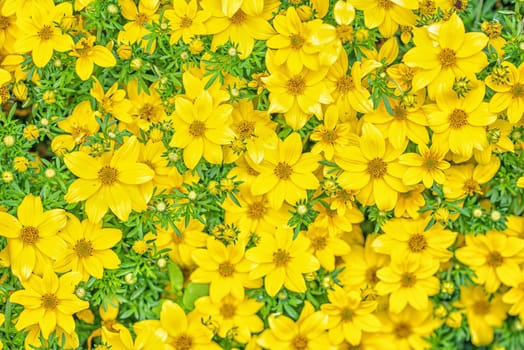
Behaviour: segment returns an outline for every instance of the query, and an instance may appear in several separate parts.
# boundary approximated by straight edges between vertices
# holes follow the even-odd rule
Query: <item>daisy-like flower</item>
[[[486,85],[496,92],[491,99],[489,106],[491,111],[497,113],[507,110],[508,121],[513,124],[518,122],[524,117],[524,62],[518,68],[510,62],[505,61],[499,66],[494,67],[493,71],[486,79]]]
[[[465,309],[465,313],[467,317],[469,329],[471,334],[471,340],[474,345],[479,346],[487,345],[492,343],[494,338],[494,327],[501,327],[507,316],[508,305],[504,304],[502,295],[496,294],[491,298],[482,287],[478,286],[467,287],[460,287],[460,299],[456,304],[457,307]]]
[[[453,199],[461,199],[467,196],[471,196],[475,194],[482,194],[483,192],[482,186],[494,177],[500,166],[500,159],[497,157],[493,157],[491,162],[487,164],[477,164],[479,165],[470,164],[454,166],[450,168],[446,171],[446,179],[443,185],[443,191],[446,198]]]
[[[67,224],[60,232],[60,237],[63,238],[67,245],[67,249],[58,257],[54,265],[55,271],[60,272],[72,271],[81,273],[82,280],[86,281],[91,276],[100,279],[103,275],[104,269],[114,269],[118,268],[120,261],[117,254],[110,249],[122,239],[122,233],[119,229],[109,228],[102,228],[102,223],[93,224],[87,220],[80,221],[74,215],[70,214]]]
[[[147,131],[152,123],[160,123],[167,119],[167,115],[163,106],[161,98],[157,90],[159,85],[156,82],[149,87],[149,92],[144,91],[144,89],[140,89],[136,78],[128,82],[127,87],[127,95],[131,103],[132,107],[129,112],[134,121],[130,124],[128,124],[128,128],[136,135],[139,136],[141,130]]]
[[[79,178],[71,184],[64,198],[70,203],[74,203],[86,200],[85,210],[90,221],[94,223],[98,223],[109,209],[121,220],[126,221],[132,209],[138,211],[145,210],[152,193],[143,193],[139,190],[139,186],[153,179],[154,171],[145,164],[138,162],[139,152],[139,146],[136,137],[132,136],[117,150],[113,153],[105,153],[99,158],[94,158],[82,152],[74,152],[64,156],[64,161],[67,167]]]
[[[437,260],[441,262],[447,261],[452,257],[452,253],[448,249],[455,241],[457,234],[443,228],[439,225],[434,225],[426,229],[432,217],[426,217],[428,218],[415,220],[409,219],[392,219],[387,221],[382,227],[384,234],[377,237],[373,242],[373,246],[377,252],[390,255],[393,261],[400,261],[412,256],[416,257],[421,260]]]
[[[519,265],[524,261],[524,240],[514,237],[509,237],[503,233],[495,231],[491,231],[483,235],[466,234],[466,245],[456,250],[455,255],[459,261],[471,267],[474,271],[476,275],[473,279],[476,283],[484,284],[487,292],[492,293],[496,291],[502,282],[506,285],[512,286],[514,282],[520,278],[521,272]]]
[[[361,299],[361,293],[357,290],[347,291],[336,285],[334,288],[328,291],[328,295],[329,303],[321,305],[321,311],[328,316],[328,321],[329,337],[333,344],[338,344],[342,343],[344,339],[354,346],[360,344],[362,336],[362,332],[376,332],[380,330],[381,324],[377,317],[371,313],[377,308],[377,302],[373,300],[365,301]]]
[[[425,200],[422,194],[425,190],[425,187],[421,184],[417,184],[413,188],[406,192],[400,193],[395,207],[394,212],[395,217],[407,217],[411,218],[416,219],[421,215],[419,211],[425,204]]]
[[[444,160],[446,153],[439,149],[438,144],[433,144],[429,147],[422,143],[418,145],[418,153],[408,153],[402,154],[399,158],[399,163],[408,167],[405,172],[402,178],[405,185],[414,185],[422,182],[426,188],[431,188],[434,182],[441,184],[445,181],[445,175],[444,171],[450,167],[450,164]]]
[[[94,44],[95,40],[94,36],[90,35],[80,39],[74,46],[69,56],[77,57],[75,70],[81,80],[87,80],[93,72],[94,64],[106,68],[114,66],[117,63],[115,58],[109,49],[103,46]]]
[[[415,37],[414,41],[416,45],[404,55],[403,60],[408,66],[419,68],[415,73],[412,84],[414,92],[428,86],[429,94],[432,98],[440,91],[446,91],[451,90],[455,79],[465,76],[471,80],[475,80],[475,74],[488,65],[487,56],[482,51],[488,41],[488,37],[482,33],[465,33],[464,24],[455,12],[446,22],[431,27],[417,28],[413,29]],[[436,40],[431,39],[436,28],[439,28]]]
[[[120,121],[127,123],[132,123],[133,120],[129,113],[132,106],[131,102],[127,99],[125,90],[118,89],[118,83],[115,82],[106,92],[96,77],[93,77],[94,82],[89,94],[94,97],[97,102],[100,112],[108,113]]]
[[[283,315],[276,317],[272,315],[268,318],[269,328],[264,331],[258,340],[257,344],[267,349],[293,349],[310,350],[321,349],[332,350],[337,348],[330,343],[326,330],[328,318],[325,314],[319,311],[315,311],[312,305],[306,300],[299,319],[295,322],[288,317]]]
[[[41,274],[45,266],[51,264],[51,258],[56,258],[65,247],[64,241],[57,235],[58,231],[66,225],[67,219],[65,211],[61,209],[55,209],[44,211],[40,197],[30,195],[26,195],[18,208],[16,217],[4,212],[0,212],[0,236],[7,237],[7,245],[11,267],[13,274],[22,280],[26,280],[35,272]]]
[[[190,169],[194,169],[202,157],[209,162],[215,164],[220,164],[223,160],[223,153],[222,146],[231,142],[235,136],[233,131],[230,127],[231,121],[232,106],[228,104],[215,105],[213,97],[210,92],[204,90],[195,98],[194,102],[184,97],[178,97],[175,101],[175,106],[176,110],[172,117],[176,126],[175,132],[169,146],[173,147],[184,148],[183,157],[185,165]]]
[[[310,225],[306,234],[311,243],[311,248],[315,256],[319,261],[322,267],[329,271],[333,271],[335,268],[335,256],[343,256],[348,255],[351,249],[349,245],[339,237],[330,235],[325,226],[315,225]]]
[[[246,253],[246,258],[253,262],[253,266],[249,272],[249,279],[256,279],[265,276],[264,281],[265,289],[270,296],[275,296],[283,286],[292,291],[303,293],[307,290],[303,274],[313,272],[318,270],[320,265],[317,259],[310,253],[309,248],[310,244],[309,240],[301,235],[298,235],[294,240],[292,230],[287,228],[278,228],[274,234],[264,233],[259,234],[260,240],[256,247],[249,249]]]
[[[144,45],[147,40],[143,42],[143,37],[150,32],[145,25],[146,23],[150,24],[153,22],[158,21],[159,15],[157,12],[159,8],[160,2],[159,0],[139,0],[138,5],[132,0],[118,0],[122,10],[122,16],[130,21],[124,25],[124,31],[120,31],[119,38],[123,41],[131,44],[139,42],[145,47],[148,45]],[[150,49],[154,51],[154,43]]]
[[[334,161],[345,171],[340,175],[338,180],[342,187],[354,190],[359,190],[357,197],[362,204],[367,205],[371,205],[376,204],[380,210],[393,210],[397,201],[399,192],[405,192],[410,189],[403,184],[401,179],[404,169],[398,163],[398,158],[402,153],[405,147],[397,149],[393,147],[390,143],[385,141],[382,133],[373,124],[365,123],[362,128],[362,135],[359,140],[359,147],[354,146],[350,146]]]
[[[309,152],[302,153],[302,144],[300,135],[296,132],[287,137],[285,141],[278,140],[276,149],[266,151],[264,160],[259,164],[253,165],[259,174],[253,181],[251,185],[251,190],[253,195],[261,195],[266,193],[271,207],[279,209],[285,201],[293,206],[298,200],[307,198],[307,189],[316,189],[319,185],[318,179],[313,173],[319,165],[320,156]]]
[[[209,283],[209,295],[214,302],[218,302],[222,298],[231,293],[236,299],[244,299],[244,287],[255,288],[261,284],[256,281],[249,281],[248,276],[250,262],[244,257],[245,247],[242,243],[232,244],[226,246],[220,241],[211,237],[208,239],[206,249],[197,249],[193,251],[192,257],[198,267],[191,275],[190,280],[197,283]]]
[[[377,284],[375,288],[379,295],[389,295],[389,311],[395,313],[401,312],[408,304],[419,310],[425,310],[430,303],[428,297],[438,293],[440,283],[438,278],[434,276],[439,268],[439,261],[418,259],[413,256],[408,256],[405,260],[393,261],[387,266],[377,271],[377,275],[380,280]]]
[[[17,330],[22,330],[34,325],[39,325],[43,338],[47,340],[49,336],[58,326],[70,335],[75,331],[75,323],[72,315],[89,307],[89,302],[80,300],[74,293],[75,288],[81,279],[81,275],[77,273],[72,272],[62,275],[60,278],[49,268],[44,271],[42,279],[34,274],[27,280],[22,282],[24,289],[16,291],[10,296],[10,301],[24,306],[24,309],[18,318],[16,326]]]
[[[183,42],[187,44],[191,42],[193,36],[198,35],[206,34],[206,30],[204,22],[208,20],[211,15],[210,11],[200,10],[198,8],[198,1],[194,0],[187,2],[183,0],[173,0],[173,9],[169,9],[165,11],[164,16],[169,22],[171,31],[170,34],[170,44],[175,46],[182,37]]]
[[[72,15],[72,4],[65,2],[57,5],[51,0],[45,0],[43,1],[34,1],[28,14],[17,19],[17,25],[20,29],[20,35],[17,39],[14,48],[17,52],[22,53],[31,52],[34,64],[38,67],[44,67],[50,60],[54,51],[65,52],[70,50],[75,46],[70,35],[62,33],[62,30],[55,24],[60,24],[65,17]]]

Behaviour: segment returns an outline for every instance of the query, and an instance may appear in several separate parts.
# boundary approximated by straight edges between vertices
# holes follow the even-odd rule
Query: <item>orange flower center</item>
[[[137,13],[135,22],[136,22],[137,25],[141,26],[145,25],[143,24],[148,21],[148,18],[146,14],[142,13]]]
[[[247,138],[254,136],[255,124],[255,123],[256,122],[243,120],[237,124],[235,130],[236,128],[236,132],[240,137],[244,139]]]
[[[524,84],[522,84],[518,83],[514,85],[512,89],[512,94],[514,98],[517,98],[524,97]]]
[[[240,9],[230,18],[230,22],[233,24],[237,25],[242,23],[246,21],[247,17],[247,14],[241,9]]]
[[[468,116],[464,110],[460,109],[456,109],[449,115],[449,119],[450,127],[454,129],[459,129],[468,124],[467,119]]]
[[[234,317],[236,313],[236,309],[235,305],[227,303],[224,303],[220,308],[220,313],[224,319],[229,319]]]
[[[333,130],[324,130],[322,133],[322,140],[323,142],[333,144],[337,139],[337,133]]]
[[[423,0],[419,5],[419,10],[422,15],[428,16],[436,12],[436,6],[434,1],[432,0]]]
[[[193,22],[193,20],[187,16],[185,14],[185,16],[181,18],[180,27],[183,28],[187,28],[191,26]]]
[[[192,122],[189,127],[189,132],[192,136],[196,137],[200,137],[204,135],[206,129],[205,125],[202,121],[196,120]]]
[[[24,244],[34,244],[39,238],[39,233],[38,229],[32,226],[24,226],[20,231],[20,238]]]
[[[447,48],[445,48],[438,54],[438,58],[443,68],[448,68],[454,66],[456,63],[456,54],[454,50]]]
[[[249,206],[247,212],[247,216],[252,219],[261,219],[264,215],[266,213],[266,209],[263,201],[259,201],[261,202],[255,202],[250,205]]]
[[[406,272],[408,273],[404,273],[401,277],[401,281],[400,282],[402,287],[406,287],[407,288],[414,286],[417,280],[415,274],[414,274],[410,272]]]
[[[307,348],[308,346],[308,341],[306,337],[302,335],[297,335],[292,341],[291,346],[292,344],[293,349],[298,350],[302,350]]]
[[[287,90],[290,95],[294,96],[301,95],[303,94],[305,90],[306,84],[303,78],[299,76],[295,76],[288,81],[286,85]]]
[[[390,0],[379,0],[378,3],[379,6],[385,9],[390,9],[393,5],[392,1]]]
[[[4,30],[7,29],[10,25],[10,21],[9,17],[3,16],[0,15],[0,30]]]
[[[90,135],[90,131],[86,128],[82,127],[73,127],[71,130],[71,135],[76,143],[78,144],[82,143],[87,135]]]
[[[411,237],[408,241],[408,246],[411,251],[415,253],[421,252],[427,248],[427,241],[425,237],[421,234],[416,234],[411,236]]]
[[[369,268],[366,271],[366,281],[373,285],[377,284],[379,281],[378,277],[377,276],[378,267],[374,266]]]
[[[367,170],[371,177],[376,179],[381,178],[386,174],[387,168],[387,163],[385,162],[380,158],[376,158],[368,162],[368,168]]]
[[[402,120],[406,119],[407,115],[407,110],[401,106],[399,105],[393,109],[393,113],[394,117],[400,120]]]
[[[488,301],[484,300],[477,300],[473,305],[473,310],[475,314],[480,315],[484,315],[488,313],[490,309],[490,304]]]
[[[75,48],[76,53],[81,57],[85,57],[88,56],[89,52],[91,51],[92,47],[89,43],[84,37],[79,44],[79,45],[80,46]]]
[[[326,248],[328,241],[326,237],[324,236],[318,236],[311,239],[311,245],[314,250],[322,250]]]
[[[235,269],[234,265],[229,262],[223,262],[225,263],[221,263],[218,267],[218,273],[223,277],[229,277],[233,275],[235,271]]]
[[[486,263],[488,266],[495,267],[495,268],[502,265],[504,259],[498,251],[493,251],[487,256]]]
[[[409,324],[402,322],[398,324],[397,324],[394,329],[394,332],[397,338],[407,338],[412,332],[411,327]]]
[[[44,25],[41,30],[37,33],[40,38],[42,41],[46,41],[51,39],[53,35],[53,29],[52,27],[48,25]]]
[[[77,241],[73,249],[80,258],[85,258],[93,255],[94,250],[91,241],[88,241],[84,239],[82,239]]]
[[[278,248],[273,254],[273,260],[274,264],[278,267],[281,267],[286,266],[291,259],[291,257],[288,251],[284,250],[285,249]]]
[[[98,173],[98,177],[102,184],[105,185],[111,185],[117,181],[118,174],[118,170],[116,169],[106,165],[100,169]]]
[[[53,310],[57,307],[58,303],[58,300],[55,294],[53,294],[47,293],[49,294],[45,294],[41,297],[42,307],[46,309],[47,310]]]
[[[172,345],[174,346],[175,350],[190,350],[193,346],[193,338],[190,336],[186,334],[181,334],[174,338]]]
[[[342,76],[341,78],[337,80],[336,85],[336,91],[342,94],[345,94],[354,89],[355,85],[352,77],[350,76]]]
[[[467,179],[464,184],[463,189],[466,194],[471,195],[475,193],[480,193],[480,186],[478,182],[472,179]]]
[[[290,42],[291,48],[298,50],[299,49],[304,45],[305,41],[305,39],[300,35],[298,34],[294,34],[290,36]]]
[[[155,111],[155,106],[151,105],[153,104],[146,103],[139,109],[138,114],[139,118],[144,119],[142,120],[150,121],[154,119]]]
[[[292,167],[288,164],[285,162],[279,162],[276,166],[274,170],[274,174],[281,180],[285,180],[289,179],[293,171]]]

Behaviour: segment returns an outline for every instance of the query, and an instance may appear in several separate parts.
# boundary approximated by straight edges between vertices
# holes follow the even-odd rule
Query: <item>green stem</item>
[[[479,0],[477,10],[475,22],[478,23],[480,22],[480,18],[482,13],[483,4],[483,0]]]

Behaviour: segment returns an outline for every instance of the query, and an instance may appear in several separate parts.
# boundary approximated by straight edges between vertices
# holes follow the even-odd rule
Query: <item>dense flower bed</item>
[[[485,346],[495,349],[521,349],[524,343],[524,68],[523,1],[389,0],[29,0],[0,0],[0,158],[0,349],[297,349],[464,349]]]

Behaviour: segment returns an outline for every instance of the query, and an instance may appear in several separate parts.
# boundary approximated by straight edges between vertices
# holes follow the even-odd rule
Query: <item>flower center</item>
[[[7,29],[10,25],[10,21],[9,17],[3,16],[0,15],[0,30],[4,30]]]
[[[193,338],[190,336],[186,334],[181,334],[174,339],[172,343],[175,349],[176,350],[190,350],[193,346]]]
[[[150,121],[154,119],[155,111],[155,107],[152,105],[148,103],[146,103],[140,108],[138,114],[139,118],[144,119],[142,120]]]
[[[278,267],[282,267],[287,265],[287,264],[291,259],[291,257],[288,251],[278,248],[273,254],[273,260],[274,264]]]
[[[509,68],[506,66],[495,66],[492,71],[491,76],[492,81],[497,85],[502,85],[509,84],[510,82],[509,73],[510,75]]]
[[[414,286],[416,282],[416,275],[410,272],[406,272],[408,273],[404,273],[401,277],[401,286],[404,287],[409,288]]]
[[[246,21],[247,17],[247,14],[240,9],[230,18],[230,22],[237,25],[242,23]]]
[[[308,341],[307,338],[301,335],[298,335],[293,339],[292,344],[293,349],[297,350],[301,350],[306,349],[308,345]]]
[[[351,321],[353,316],[352,312],[349,308],[345,307],[344,307],[341,312],[341,318],[343,322]]]
[[[353,38],[353,27],[349,25],[342,24],[336,28],[336,34],[339,39],[344,43],[351,41]]]
[[[394,330],[394,332],[397,338],[407,338],[412,332],[411,327],[409,324],[402,322],[398,324],[397,324]]]
[[[387,163],[386,163],[380,158],[376,158],[370,161],[369,160],[367,172],[372,176],[370,177],[377,179],[377,178],[381,178],[386,174],[387,168]]]
[[[514,98],[517,98],[524,97],[524,84],[522,84],[518,83],[514,85],[512,89],[512,94]]]
[[[137,13],[135,21],[137,25],[141,26],[145,25],[143,24],[148,21],[148,18],[146,14],[142,13]]]
[[[336,89],[339,93],[343,94],[347,93],[355,88],[355,85],[352,77],[350,76],[344,76],[337,80],[336,85]]]
[[[75,48],[76,54],[77,52],[80,57],[87,57],[92,48],[88,41],[84,38],[83,37],[79,43],[78,47]]]
[[[469,195],[473,195],[475,193],[480,193],[480,186],[478,182],[472,179],[469,179],[465,181],[463,188],[464,192]]]
[[[220,313],[224,319],[229,319],[234,317],[236,312],[236,308],[235,305],[227,303],[224,303],[220,308]]]
[[[378,3],[379,6],[385,9],[390,9],[393,5],[392,1],[390,0],[379,0]]]
[[[369,284],[374,285],[375,285],[379,282],[379,278],[377,276],[378,267],[374,266],[369,268],[366,270],[366,280]]]
[[[488,301],[484,300],[477,300],[473,305],[473,309],[474,313],[480,315],[484,315],[488,313],[490,309],[490,304]]]
[[[94,250],[91,241],[88,241],[84,239],[82,239],[77,241],[74,247],[74,250],[78,256],[78,257],[83,258],[85,258],[93,255]]]
[[[468,116],[464,110],[459,109],[455,109],[449,116],[449,119],[450,127],[454,129],[459,129],[468,124],[467,119]]]
[[[117,181],[118,174],[118,170],[116,169],[106,165],[100,169],[98,173],[98,177],[102,184],[105,185],[111,185]]]
[[[39,238],[39,232],[37,228],[30,226],[24,226],[20,231],[20,238],[23,242],[25,244],[34,244]]]
[[[463,11],[467,8],[468,2],[468,0],[457,0],[453,2],[453,7],[457,12]]]
[[[180,27],[183,28],[187,28],[191,26],[193,22],[193,20],[187,16],[185,14],[184,17],[181,18]]]
[[[39,38],[44,41],[49,40],[52,38],[53,34],[53,29],[52,27],[48,25],[44,25],[40,31],[38,33]]]
[[[435,13],[436,9],[435,2],[432,0],[423,0],[419,5],[419,10],[422,15],[428,16],[434,13]]]
[[[196,120],[192,122],[189,127],[189,132],[192,136],[196,137],[200,137],[204,135],[206,128],[204,122],[197,120]]]
[[[234,265],[229,262],[223,262],[225,263],[221,263],[218,268],[218,273],[223,277],[229,277],[233,275],[235,271],[235,269]]]
[[[448,68],[454,66],[456,63],[456,55],[454,50],[448,48],[444,48],[438,55],[438,58],[443,68]]]
[[[333,130],[324,130],[322,134],[322,140],[323,142],[333,144],[337,139],[337,133]]]
[[[401,120],[402,120],[406,119],[407,115],[407,110],[401,106],[399,105],[393,109],[393,116],[398,119]]]
[[[294,34],[290,36],[290,42],[291,48],[298,50],[299,49],[304,45],[305,41],[305,39],[300,35],[298,34]]]
[[[237,124],[236,127],[236,131],[239,136],[244,139],[247,138],[254,136],[255,124],[255,123],[256,122],[243,120]]]
[[[47,293],[49,294],[45,294],[41,296],[42,307],[46,309],[47,310],[53,310],[57,307],[58,303],[58,300],[55,294],[51,294]]]
[[[259,201],[261,202],[255,202],[250,205],[249,206],[247,212],[248,217],[252,219],[261,219],[264,215],[266,211],[266,209],[263,201]]]
[[[499,252],[495,251],[493,251],[487,256],[486,263],[488,266],[495,267],[501,266],[503,262],[503,258]]]
[[[293,170],[286,162],[279,162],[275,168],[274,171],[275,176],[282,180],[286,180],[289,179],[290,175],[292,174]]]
[[[176,231],[173,231],[171,234],[171,238],[173,243],[177,245],[180,244],[184,242],[184,238],[183,234],[179,235],[178,234]]]
[[[302,95],[304,92],[306,86],[305,82],[303,78],[299,76],[295,76],[288,81],[286,85],[287,90],[289,94],[293,96]]]
[[[421,234],[414,234],[416,235],[412,235],[408,242],[408,246],[411,251],[415,253],[421,252],[427,248],[427,241],[425,237]]]
[[[327,245],[328,241],[326,237],[324,236],[316,236],[318,237],[314,237],[311,241],[311,245],[314,250],[324,250]]]

